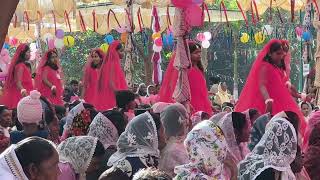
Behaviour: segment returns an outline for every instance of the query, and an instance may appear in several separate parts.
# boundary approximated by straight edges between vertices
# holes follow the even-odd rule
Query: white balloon
[[[271,35],[273,31],[273,27],[270,25],[264,25],[262,31],[266,33],[267,35]]]
[[[36,43],[31,43],[30,46],[30,50],[32,51],[36,51],[37,50],[37,46]]]
[[[64,47],[64,44],[63,39],[55,39],[54,44],[56,48],[60,49]]]
[[[162,46],[158,46],[155,44],[154,43],[153,48],[154,52],[160,52],[162,50]]]
[[[49,33],[46,33],[42,38],[43,41],[46,42],[47,42],[51,39],[53,39],[53,35]]]
[[[213,35],[209,32],[205,32],[202,34],[204,34],[206,41],[207,41],[211,40],[212,36]]]
[[[210,47],[210,42],[206,40],[207,41],[203,41],[202,43],[202,47],[206,49]]]

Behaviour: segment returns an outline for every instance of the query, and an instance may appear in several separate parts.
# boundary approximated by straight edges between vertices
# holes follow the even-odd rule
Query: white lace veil
[[[20,163],[16,155],[15,151],[16,145],[10,145],[5,151],[0,154],[0,179],[7,180],[12,180],[16,179],[21,180],[28,180],[27,176],[26,176]]]
[[[233,156],[236,163],[236,164],[241,161],[241,152],[238,144],[237,143],[236,138],[234,133],[234,129],[232,119],[232,113],[229,113],[225,115],[217,124],[222,130],[226,140],[227,144],[227,148],[229,153]]]
[[[274,118],[267,124],[265,133],[258,144],[255,147],[251,153],[239,164],[238,180],[253,180],[257,178],[265,169],[271,168],[284,173],[281,173],[282,178],[290,180],[295,179],[295,178],[291,170],[290,164],[294,161],[296,155],[297,149],[297,137],[296,130],[290,122],[283,118]],[[284,175],[287,177],[283,177]]]
[[[117,129],[111,121],[101,113],[98,113],[90,125],[89,129],[88,136],[97,137],[104,147],[106,149],[110,146],[112,146],[116,145],[118,138],[119,138]]]
[[[99,138],[88,136],[78,136],[74,137],[70,137],[62,142],[58,147],[57,149],[59,156],[59,157],[60,162],[66,163],[70,163],[74,169],[75,173],[80,174],[80,179],[85,179],[86,175],[85,173],[92,159],[96,146],[98,139]]]
[[[218,124],[218,122],[228,113],[226,112],[221,112],[217,114],[216,114],[209,119],[211,121],[216,124]]]
[[[146,155],[150,155],[152,156],[159,157],[158,142],[158,138],[157,129],[154,121],[151,115],[147,112],[146,112],[132,119],[128,124],[124,132],[120,136],[117,143],[117,152],[113,154],[110,158],[108,162],[108,166],[118,165],[116,164],[127,157],[142,157]]]
[[[226,141],[220,128],[212,122],[208,120],[204,120],[196,125],[188,134],[184,142],[184,145],[188,153],[190,163],[175,167],[175,172],[177,175],[174,179],[180,180],[181,179],[216,179],[223,179],[223,169],[224,161],[226,157],[227,153]]]
[[[182,104],[178,103],[177,103],[170,105],[163,110],[160,115],[161,119],[167,138],[174,137],[182,135],[184,136],[186,134],[188,119],[189,119],[187,110],[185,108]]]
[[[85,110],[85,108],[82,102],[81,102],[69,111],[66,118],[66,122],[63,128],[64,128],[64,131],[68,130],[72,128],[72,125],[74,118],[84,110]]]

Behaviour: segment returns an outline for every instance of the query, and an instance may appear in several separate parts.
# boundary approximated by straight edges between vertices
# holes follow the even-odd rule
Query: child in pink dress
[[[4,93],[0,103],[6,105],[9,109],[13,109],[16,108],[18,103],[21,98],[27,96],[30,91],[33,90],[33,86],[30,67],[28,69],[27,62],[30,58],[30,47],[25,44],[20,44],[17,49],[15,54],[11,62],[8,72],[8,76],[5,83],[4,88]]]
[[[57,105],[63,105],[63,101],[62,98],[63,92],[62,81],[60,73],[61,72],[61,68],[58,61],[59,61],[57,52],[54,50],[49,50],[43,57],[37,70],[37,73],[35,81],[35,86],[40,93],[49,100],[52,104]]]

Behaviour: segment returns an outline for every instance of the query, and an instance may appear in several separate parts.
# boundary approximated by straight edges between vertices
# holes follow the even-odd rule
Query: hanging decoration
[[[269,36],[272,35],[273,31],[274,28],[270,25],[266,24],[268,25],[264,25],[262,29],[263,34],[265,34]]]
[[[265,41],[266,37],[261,31],[257,33],[254,35],[254,36],[256,44],[261,44]]]
[[[64,43],[63,39],[55,39],[54,42],[54,46],[58,49],[62,49],[64,47]]]
[[[110,45],[114,40],[114,38],[111,34],[107,34],[104,39],[104,41]]]
[[[161,52],[163,44],[160,31],[160,24],[159,20],[160,20],[158,13],[158,10],[156,6],[154,6],[152,10],[152,15],[153,19],[152,30],[153,30],[152,39],[154,40],[153,49],[154,52],[152,57],[153,69],[153,83],[156,84],[160,84],[162,80],[162,74],[161,65],[160,65],[162,61],[161,55],[160,51]]]
[[[107,43],[103,43],[100,47],[100,48],[105,54],[108,50],[109,46]]]
[[[302,36],[303,40],[308,41],[312,40],[311,39],[311,33],[308,31],[304,32],[303,32]]]
[[[64,35],[64,31],[61,29],[57,29],[56,32],[56,38],[59,39],[63,39]]]
[[[246,33],[242,33],[241,38],[240,36],[240,41],[243,43],[247,43],[250,39],[249,35]]]
[[[69,47],[73,47],[75,45],[75,41],[74,37],[70,36],[66,36],[63,38],[64,46]]]

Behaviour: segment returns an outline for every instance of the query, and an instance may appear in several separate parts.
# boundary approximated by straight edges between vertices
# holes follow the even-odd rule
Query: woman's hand
[[[266,104],[266,113],[268,113],[272,114],[272,108],[273,102],[272,101],[268,101]]]
[[[56,86],[52,86],[51,88],[51,92],[52,96],[56,96],[57,93]]]
[[[21,96],[24,97],[28,96],[27,90],[26,89],[22,89],[21,92]]]

